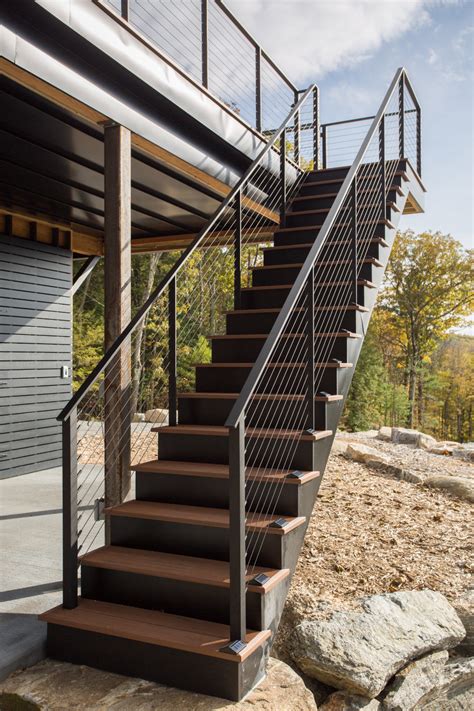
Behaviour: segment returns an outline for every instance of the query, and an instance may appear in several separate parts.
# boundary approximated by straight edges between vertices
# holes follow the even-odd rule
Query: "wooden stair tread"
[[[322,225],[307,225],[305,226],[300,226],[280,228],[275,232],[279,234],[284,233],[295,232],[307,230],[317,230],[321,229]],[[368,225],[383,224],[391,229],[395,229],[395,226],[387,219],[375,219],[371,220],[363,220],[358,223],[360,225]],[[336,223],[335,227],[343,227],[350,226],[350,223]]]
[[[284,245],[276,245],[268,247],[263,247],[262,252],[282,251],[292,249],[303,249],[308,250],[314,245],[314,241],[309,243],[296,244]],[[329,241],[324,243],[323,246],[332,246],[344,244],[351,245],[351,241],[350,238],[345,240],[335,240]],[[378,244],[382,244],[384,246],[388,246],[388,244],[383,238],[379,237],[375,237],[370,240],[370,243]]]
[[[266,340],[270,334],[266,334],[228,334],[208,336],[209,340],[251,340],[260,339]],[[350,331],[338,331],[340,332],[317,333],[314,334],[315,337],[325,338],[329,337],[354,338],[361,338],[361,335]],[[285,333],[280,336],[282,338],[306,338],[306,333]]]
[[[184,392],[182,393],[178,393],[178,398],[189,399],[223,399],[234,400],[238,398],[239,393],[221,392]],[[307,396],[300,394],[283,394],[276,393],[264,394],[254,393],[251,399],[272,400],[278,399],[285,400],[304,400]],[[330,402],[343,399],[343,395],[316,395],[314,399],[318,402]]]
[[[251,271],[273,270],[278,269],[292,269],[301,268],[304,263],[286,263],[288,264],[266,265],[262,265],[251,267]],[[314,266],[323,266],[338,265],[351,262],[352,260],[348,259],[324,260],[314,262]],[[367,257],[362,260],[363,264],[369,263],[382,267],[383,265],[380,261],[373,257]]]
[[[89,566],[148,576],[159,577],[193,583],[228,588],[230,584],[229,569],[229,562],[140,549],[109,545],[104,546],[84,555],[81,559],[81,564]],[[263,595],[288,576],[290,571],[286,569],[278,570],[259,566],[255,566],[246,576],[247,588]],[[249,585],[250,580],[259,573],[264,573],[269,580],[262,585]]]
[[[297,438],[302,441],[313,441],[325,438],[331,435],[333,431],[327,430],[323,430],[315,431],[311,434],[306,432],[302,433],[300,430],[261,428],[246,427],[246,435],[252,437],[256,437],[284,439]],[[229,428],[225,426],[213,425],[199,425],[187,424],[185,425],[166,425],[152,428],[153,431],[175,435],[189,435],[216,436],[229,437]]]
[[[252,368],[255,364],[251,362],[223,362],[221,363],[193,363],[194,367],[228,368]],[[321,368],[325,367],[334,368],[348,368],[353,367],[353,364],[348,362],[332,361],[326,362],[316,362],[315,367]],[[268,363],[266,367],[307,367],[307,363],[290,362],[282,363]]]
[[[198,525],[225,529],[229,527],[229,511],[225,509],[147,501],[130,500],[122,504],[105,509],[105,515],[144,519],[189,525]],[[276,515],[272,516],[268,514],[247,512],[246,527],[249,530],[264,531],[269,534],[276,535],[283,535],[305,523],[305,517],[296,517],[284,516],[288,523],[284,528],[274,528],[269,525],[282,516]]]
[[[223,479],[229,479],[229,466],[225,464],[220,464],[201,462],[192,462],[172,460],[153,460],[138,464],[132,467],[135,471],[145,473]],[[299,486],[320,476],[320,471],[305,471],[300,478],[289,478],[288,474],[293,470],[282,470],[259,467],[246,467],[246,478],[256,480],[275,482],[282,482],[286,484]]]
[[[272,635],[268,629],[261,632],[247,631],[246,641],[247,645],[240,654],[232,655],[220,651],[229,641],[229,626],[221,624],[177,615],[112,603],[79,598],[77,608],[65,609],[59,606],[39,616],[41,620],[49,623],[146,643],[237,662],[241,662],[252,653]]]
[[[260,286],[242,287],[241,292],[259,291],[268,290],[290,290],[293,286],[293,284],[281,284],[277,285],[266,285]],[[374,288],[377,286],[372,282],[365,279],[357,279],[357,286],[366,286],[369,288]],[[319,282],[315,284],[315,286],[338,285],[353,283],[348,281],[344,281],[342,282]]]

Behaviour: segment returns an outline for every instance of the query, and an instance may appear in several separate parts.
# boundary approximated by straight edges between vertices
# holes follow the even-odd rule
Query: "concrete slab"
[[[37,614],[61,602],[61,469],[55,468],[22,476],[0,480],[0,680],[15,670],[33,664],[45,656],[46,625],[37,620]]]

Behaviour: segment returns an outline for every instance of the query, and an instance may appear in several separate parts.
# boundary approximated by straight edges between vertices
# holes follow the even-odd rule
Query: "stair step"
[[[222,479],[229,479],[229,465],[200,462],[154,460],[135,465],[133,468],[136,472],[182,476]],[[246,471],[246,479],[289,484],[293,486],[300,486],[320,476],[318,471],[309,471],[301,472],[302,476],[296,478],[288,476],[292,470],[267,469],[262,467],[254,468],[248,467]]]
[[[223,509],[147,501],[133,500],[105,509],[105,514],[109,516],[147,520],[224,529],[229,529],[229,510]],[[250,531],[263,531],[267,534],[283,536],[297,528],[305,523],[305,517],[286,517],[287,524],[282,528],[272,527],[271,524],[281,516],[249,512],[246,515],[246,528]]]
[[[345,305],[334,305],[320,306],[316,305],[314,309],[316,311],[354,311],[367,312],[370,310],[366,307],[364,307],[357,304],[351,304]],[[281,312],[281,309],[275,308],[258,308],[254,309],[236,309],[223,312],[227,315],[250,314],[277,314]],[[302,306],[292,310],[295,312],[301,312],[305,310]]]
[[[108,636],[121,638],[158,646],[221,659],[227,661],[241,662],[250,655],[272,635],[268,629],[260,632],[248,631],[246,638],[247,646],[239,653],[232,655],[221,651],[224,646],[229,643],[229,627],[223,624],[118,604],[79,598],[78,607],[71,609],[64,609],[61,605],[41,615],[40,619],[50,624],[92,632]]]
[[[277,439],[297,439],[300,441],[311,442],[326,438],[332,435],[332,431],[328,430],[315,431],[311,433],[303,432],[299,430],[261,428],[246,428],[246,433],[248,437],[254,438]],[[152,431],[174,435],[191,435],[202,436],[225,437],[229,437],[229,428],[224,426],[214,425],[190,425],[166,425],[152,428]]]
[[[240,393],[204,392],[188,392],[178,394],[178,397],[184,399],[223,399],[236,400]],[[252,395],[252,399],[261,400],[304,400],[306,396],[302,395],[272,394],[257,394]],[[316,395],[314,399],[317,402],[334,402],[343,399],[343,395],[335,395],[328,394],[324,395]]]
[[[216,363],[195,363],[193,367],[220,368],[245,368],[249,369],[253,368],[254,363],[248,362],[218,362]],[[329,361],[327,362],[315,362],[315,368],[349,368],[353,367],[353,363],[336,361]],[[307,364],[302,362],[300,363],[291,362],[283,363],[268,363],[266,367],[280,368],[282,367],[291,368],[295,367],[306,368]]]
[[[263,285],[247,287],[242,287],[240,292],[249,292],[269,290],[290,290],[294,284],[283,284],[273,285]],[[340,282],[321,282],[315,283],[315,287],[324,286],[337,286],[352,283],[348,281],[344,281]],[[365,286],[368,288],[376,288],[376,285],[372,282],[366,279],[357,279],[357,286]]]
[[[287,233],[304,231],[313,230],[320,230],[321,225],[305,225],[303,226],[291,227],[279,228],[275,233]],[[387,219],[379,219],[375,220],[363,220],[358,223],[359,226],[366,225],[382,224],[391,229],[395,229],[395,226]],[[337,223],[334,227],[351,227],[350,223]]]
[[[282,251],[291,249],[294,250],[299,249],[304,250],[308,250],[312,248],[314,244],[314,241],[309,243],[304,243],[292,245],[277,245],[262,248],[261,252],[276,251]],[[344,244],[351,245],[351,239],[349,238],[346,240],[337,240],[325,242],[323,246],[335,246]],[[385,247],[389,246],[387,241],[380,237],[375,237],[370,240],[370,244],[378,244]]]
[[[265,340],[268,338],[268,334],[227,334],[223,335],[210,336],[209,340],[213,341],[220,340],[218,341],[235,340],[257,340],[255,339]],[[352,338],[359,339],[363,337],[361,335],[350,331],[341,331],[337,332],[315,333],[314,336],[320,338],[330,338],[334,337],[339,338]],[[306,338],[306,333],[287,333],[280,336],[282,338]]]
[[[229,562],[175,554],[109,545],[102,547],[84,555],[81,559],[81,565],[102,568],[134,574],[157,577],[204,585],[229,588]],[[257,566],[247,573],[247,589],[263,594],[268,592],[288,576],[290,571],[286,569],[276,570],[265,567]],[[253,585],[249,584],[253,577],[261,573],[265,574],[267,578],[263,585]]]
[[[301,269],[304,263],[285,263],[287,264],[266,265],[262,265],[251,267],[251,272],[260,272],[268,270],[289,269]],[[315,267],[322,266],[329,266],[352,263],[352,260],[348,259],[343,259],[339,260],[328,260],[316,261],[314,264]],[[379,267],[383,267],[383,265],[380,261],[373,257],[367,257],[361,262],[364,264],[371,264]]]

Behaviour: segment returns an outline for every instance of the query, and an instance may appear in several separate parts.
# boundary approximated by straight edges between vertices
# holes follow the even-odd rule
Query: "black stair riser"
[[[81,567],[81,595],[86,598],[153,610],[226,624],[229,624],[229,589],[210,585],[147,575],[133,574],[127,572],[87,566]],[[264,595],[251,590],[247,590],[246,599],[247,627],[254,630],[272,629],[275,633],[275,609],[283,607],[289,583],[288,579],[277,586]]]
[[[325,209],[329,209],[332,205],[335,199],[332,195],[332,193],[337,193],[338,185],[334,184],[333,186],[333,190],[327,191],[331,196],[329,197],[319,197],[320,189],[316,185],[314,188],[313,194],[308,196],[304,199],[295,201],[292,205],[292,211],[299,211]],[[387,202],[397,202],[397,198],[401,199],[396,190],[391,190],[387,197]],[[368,193],[363,195],[364,199],[370,195],[374,200],[377,199],[374,193]],[[289,215],[291,211],[287,213]]]
[[[270,438],[259,438],[255,445],[255,438],[246,437],[247,454],[246,465],[253,466],[277,467],[281,466],[283,457],[287,467],[302,470],[313,470],[315,453],[319,445],[319,441]],[[210,463],[228,464],[229,458],[229,442],[227,437],[210,435],[193,435],[169,433],[165,430],[159,434],[159,459],[198,462],[206,461]]]
[[[235,313],[227,315],[226,326],[226,333],[229,335],[235,335],[256,334],[269,333],[279,313],[272,313],[264,312],[262,313],[256,312],[254,313]],[[285,332],[295,332],[295,328],[300,324],[303,314],[299,311],[295,311],[288,320],[285,328]]]
[[[310,227],[317,226],[322,226],[327,216],[328,212],[320,213],[306,213],[301,214],[290,212],[285,215],[285,227],[289,228],[292,227],[299,227],[306,226]]]
[[[212,339],[212,358],[214,363],[223,363],[254,362],[265,342],[264,338],[239,338],[235,339]],[[272,361],[276,363],[292,361],[305,361],[307,356],[306,341],[305,337],[296,337],[288,336],[279,340],[272,355]],[[319,338],[317,343],[321,342],[321,350],[330,358],[337,358],[345,362],[351,362],[348,358],[337,355],[331,355],[332,351],[326,344],[329,342],[334,343],[334,351],[345,356],[347,352],[345,343],[348,339],[344,336],[331,336]],[[332,323],[338,323],[334,317]],[[328,360],[325,356],[324,361]]]
[[[136,472],[136,500],[144,500],[185,505],[191,505],[225,509],[229,507],[229,482],[227,478],[223,479],[212,477],[175,476],[164,474],[152,474]],[[307,515],[304,508],[304,498],[311,494],[313,480],[301,486],[290,482],[263,482],[250,479],[246,484],[247,499],[252,501],[252,510],[259,512],[268,512],[268,508],[276,514],[291,516]]]
[[[246,411],[246,423],[247,427],[292,428],[299,428],[305,424],[306,406],[303,400],[279,399],[258,400],[257,398],[252,400]],[[179,398],[179,424],[218,425],[224,425],[236,399],[227,399],[206,397],[201,399],[193,398]],[[326,403],[316,401],[315,406],[315,412],[319,417],[320,411],[325,411]],[[303,383],[306,379],[304,375],[301,379]]]
[[[319,233],[319,229],[310,229],[306,230],[286,232],[276,231],[274,237],[274,246],[289,246],[297,244],[304,244],[312,242],[315,240]],[[371,228],[372,233],[371,237],[385,237],[385,232],[386,228],[384,224],[378,223]]]
[[[281,284],[293,284],[302,266],[293,267],[292,265],[287,267],[272,269],[266,269],[260,268],[253,271],[252,276],[252,286],[278,285]]]
[[[198,366],[196,374],[196,392],[231,392],[240,391],[247,379],[250,369],[242,367],[222,368],[214,368],[206,366]],[[295,382],[305,382],[287,369],[289,368],[283,367],[275,369],[275,374],[272,379],[265,375],[264,392],[284,392],[296,394],[304,391],[306,384],[300,388],[295,388]],[[339,394],[337,387],[339,372],[346,369],[328,368],[321,373],[318,369],[318,380],[321,389],[332,394]]]
[[[310,247],[298,248],[292,245],[285,249],[269,249],[264,254],[264,266],[289,264],[294,263],[298,263],[300,264],[304,262],[308,254]]]
[[[52,658],[76,664],[85,665],[126,676],[131,676],[199,693],[222,697],[237,701],[243,698],[265,675],[266,662],[270,647],[270,641],[261,646],[241,663],[236,663],[234,659],[229,661],[137,641],[126,638],[96,633],[49,623],[47,635],[47,654]]]
[[[241,292],[241,309],[260,308],[281,308],[289,294],[289,289],[273,289],[245,290]]]
[[[329,168],[322,170],[312,171],[308,172],[308,173],[303,184],[303,187],[306,183],[323,182],[327,180],[339,179],[343,180],[346,176],[350,168],[344,167],[335,167],[333,168]]]
[[[229,531],[225,528],[142,519],[113,516],[111,520],[111,544],[145,550],[151,550],[225,561],[229,561]],[[284,535],[271,533],[252,538],[253,543],[257,542],[257,546],[251,546],[258,558],[251,563],[277,569],[291,566],[287,554],[287,538],[295,537],[300,538],[298,528]]]

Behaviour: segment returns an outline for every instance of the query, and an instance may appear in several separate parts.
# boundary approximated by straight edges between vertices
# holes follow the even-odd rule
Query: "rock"
[[[368,698],[356,695],[348,695],[343,692],[336,692],[329,697],[319,709],[321,711],[378,711],[382,708],[380,702],[376,699],[368,699]]]
[[[50,711],[63,711],[68,708],[77,711],[90,711],[94,709],[106,711],[175,711],[182,709],[189,711],[254,711],[261,708],[267,711],[281,711],[286,708],[295,711],[318,711],[312,694],[305,686],[299,675],[283,662],[270,658],[267,676],[259,686],[241,702],[235,703],[226,700],[184,691],[134,678],[125,677],[87,667],[48,660],[13,675],[0,684],[0,700],[2,692],[26,698],[34,705],[30,707],[18,705],[14,709],[44,709]]]
[[[424,480],[419,475],[392,464],[388,464],[384,462],[376,461],[367,461],[367,466],[379,475],[383,477],[405,481],[412,483],[420,483]]]
[[[137,423],[141,423],[146,421],[146,417],[144,413],[136,413],[133,415],[132,422]]]
[[[441,671],[438,680],[437,686],[429,692],[413,707],[413,711],[471,711],[474,707],[474,657],[469,658],[460,658],[447,663]]]
[[[434,454],[444,456],[452,456],[455,448],[452,444],[444,443],[440,443],[438,442],[435,446],[428,449],[428,452]]]
[[[391,427],[384,426],[379,429],[377,436],[377,438],[383,441],[392,441],[392,427]]]
[[[397,444],[403,444],[412,446],[418,448],[427,449],[436,445],[437,443],[436,439],[424,433],[422,433],[416,430],[403,428],[392,428],[392,441]]]
[[[410,711],[425,695],[436,687],[442,670],[449,658],[449,654],[445,649],[425,656],[409,664],[395,675],[387,688],[383,698],[383,711]]]
[[[430,476],[425,479],[424,484],[429,487],[445,490],[450,494],[468,502],[474,502],[474,480],[466,477],[435,475],[437,476]]]
[[[168,423],[168,409],[152,409],[145,412],[145,422],[152,423],[156,423],[164,425]]]
[[[347,442],[336,437],[333,441],[333,442],[331,450],[331,454],[342,455],[346,453],[347,446]]]
[[[460,447],[458,443],[458,447],[453,450],[453,457],[457,459],[461,459],[470,462],[474,462],[474,447],[468,446]]]
[[[465,656],[474,656],[474,588],[467,591],[452,603],[466,631],[466,635],[464,639],[456,648],[456,652],[457,652]]]
[[[377,449],[361,444],[352,442],[347,444],[346,454],[345,452],[346,457],[354,461],[362,463],[377,462],[388,463],[388,459],[385,455],[380,453]]]
[[[306,674],[334,687],[371,698],[376,697],[384,688],[388,680],[409,662],[421,655],[439,649],[448,649],[457,645],[465,637],[465,631],[454,609],[440,593],[429,590],[392,593],[368,597],[361,601],[361,610],[351,611],[335,611],[329,619],[306,621],[296,627],[288,641],[289,654],[298,667]]]

